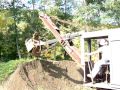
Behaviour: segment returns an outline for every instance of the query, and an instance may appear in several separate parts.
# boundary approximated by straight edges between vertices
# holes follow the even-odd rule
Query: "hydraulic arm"
[[[45,14],[41,15],[40,16],[41,21],[42,20],[44,24],[52,33],[59,42],[60,44],[61,42],[61,44],[66,51],[75,62],[80,63],[81,60],[80,55],[79,49],[75,48],[77,47],[71,46],[70,46],[69,42],[65,40],[65,38],[63,36],[62,37],[58,31],[59,30],[57,26],[54,24],[50,18],[51,17],[49,17]]]

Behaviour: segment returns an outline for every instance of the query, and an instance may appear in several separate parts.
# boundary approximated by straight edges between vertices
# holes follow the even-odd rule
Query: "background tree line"
[[[1,0],[0,3],[0,61],[7,61],[13,59],[30,57],[29,53],[27,53],[24,41],[28,38],[31,38],[33,33],[36,31],[40,32],[40,36],[43,41],[50,40],[48,39],[53,39],[54,37],[50,32],[50,31],[46,29],[43,25],[41,19],[40,21],[38,13],[41,12],[47,13],[50,16],[55,18],[57,19],[53,19],[54,23],[59,27],[62,33],[65,33],[79,31],[83,30],[88,31],[93,31],[102,29],[107,28],[113,28],[120,27],[120,0],[29,0],[25,2],[24,0]],[[63,52],[64,51],[62,47],[57,43],[56,47],[53,49],[48,50],[45,54],[44,52],[44,58],[53,59],[64,59]],[[78,46],[79,45],[77,41],[74,43]],[[49,52],[53,52],[56,51],[54,54]]]

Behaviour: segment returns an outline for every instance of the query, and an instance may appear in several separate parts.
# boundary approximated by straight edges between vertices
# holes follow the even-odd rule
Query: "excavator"
[[[120,57],[119,52],[120,54],[120,28],[107,30],[102,30],[91,32],[81,32],[73,33],[72,35],[68,34],[66,39],[66,35],[61,35],[60,32],[59,28],[53,23],[50,17],[45,14],[42,14],[38,16],[42,21],[45,27],[49,30],[50,30],[53,35],[54,35],[56,39],[50,40],[46,42],[39,41],[42,42],[37,46],[41,45],[45,45],[46,43],[50,44],[54,43],[58,41],[69,55],[75,62],[82,66],[82,67],[84,74],[84,81],[83,85],[87,87],[93,87],[98,89],[96,90],[120,90],[120,72],[116,69],[120,68],[120,62],[119,64]],[[85,55],[86,51],[85,49],[86,45],[85,42],[87,42],[88,49],[87,53],[88,51],[90,54],[91,50],[92,42],[90,41],[94,40],[103,39],[103,38],[107,38],[111,47],[110,51],[111,53],[110,57],[111,57],[110,63],[107,65],[103,65],[103,71],[100,76],[99,73],[95,79],[87,77],[87,74],[89,74],[93,68],[93,65],[92,67],[91,62],[92,58],[90,57],[89,56],[86,61],[85,58],[86,60]],[[70,44],[68,40],[77,36],[81,36],[80,40],[81,46],[80,52],[75,46],[70,45]],[[28,52],[30,52],[34,47],[34,45],[32,39],[28,39],[30,40],[26,40],[25,43]],[[102,58],[99,55],[98,59]],[[96,83],[92,83],[94,82],[92,81],[96,81]],[[117,50],[117,54],[116,52]]]
[[[43,23],[47,29],[51,31],[51,32],[55,37],[58,42],[62,45],[65,50],[69,55],[76,63],[80,63],[80,53],[79,49],[77,49],[76,47],[69,45],[71,44],[67,41],[69,40],[66,40],[66,37],[61,35],[58,28],[52,21],[50,18],[51,17],[49,17],[45,14],[40,15],[39,17],[43,22]],[[33,43],[32,39],[28,40],[26,40],[25,44],[27,48],[28,52],[30,52],[33,48],[35,45]],[[74,34],[73,33],[73,38],[74,36],[75,35],[76,37],[76,34]],[[77,35],[78,37],[79,33],[77,33]],[[41,40],[40,43],[41,41],[44,45],[45,43],[44,44]],[[53,39],[52,41],[54,42]]]
[[[42,20],[44,24],[52,33],[58,41],[63,47],[65,50],[69,55],[75,62],[80,63],[80,54],[77,48],[73,46],[70,46],[69,42],[66,40],[65,39],[65,38],[60,35],[58,27],[54,24],[50,18],[51,17],[49,17],[45,14],[39,16],[41,20]]]

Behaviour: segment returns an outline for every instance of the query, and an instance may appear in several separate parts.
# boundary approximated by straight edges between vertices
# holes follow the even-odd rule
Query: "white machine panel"
[[[110,68],[110,83],[116,85],[120,85],[120,69],[119,71],[120,67],[120,30],[117,30],[110,32],[110,37],[109,35],[111,49],[111,53]]]

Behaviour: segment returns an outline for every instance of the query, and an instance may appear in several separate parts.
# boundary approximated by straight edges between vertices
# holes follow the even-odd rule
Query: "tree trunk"
[[[16,24],[16,17],[15,4],[15,0],[13,0],[13,8],[14,20],[15,24],[14,22],[14,26],[16,37],[15,36],[16,40],[15,38],[16,44],[17,53],[20,60],[21,57],[21,54],[19,49],[18,40],[18,31],[16,27],[17,27]]]

